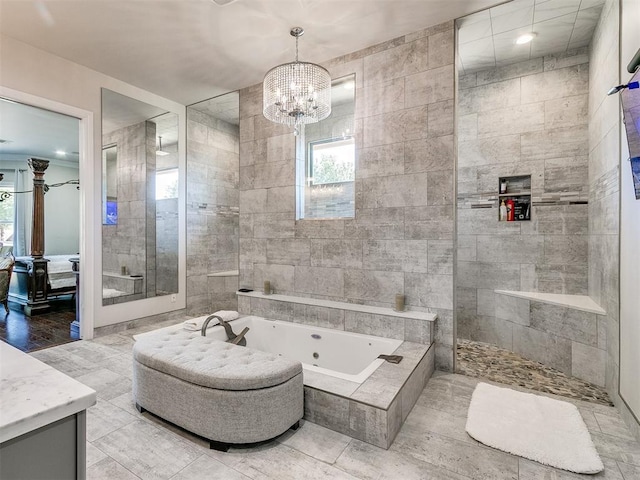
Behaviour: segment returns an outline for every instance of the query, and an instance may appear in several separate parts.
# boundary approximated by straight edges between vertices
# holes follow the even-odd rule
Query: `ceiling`
[[[237,91],[233,91],[198,103],[190,106],[189,108],[202,112],[212,117],[234,125],[239,126],[239,95]]]
[[[6,100],[0,98],[0,139],[8,141],[0,144],[0,155],[5,159],[10,159],[9,155],[29,156],[57,160],[60,164],[71,162],[77,165],[79,157],[78,153],[79,145],[79,119],[46,110]],[[65,151],[66,155],[56,154],[56,151]]]
[[[188,104],[261,82],[266,71],[278,64],[294,60],[296,44],[288,32],[292,26],[302,26],[306,33],[300,40],[300,59],[317,63],[478,11],[502,2],[497,0],[238,0],[223,6],[208,0],[0,0],[0,30],[3,34],[183,104]]]
[[[156,136],[162,136],[162,143],[163,147],[178,143],[178,114],[167,112],[161,108],[129,97],[107,89],[102,89],[102,131],[104,135],[119,129],[149,120],[156,124]],[[159,142],[156,138],[156,146],[159,147]]]
[[[0,98],[0,142],[0,156],[7,161],[26,156],[49,159],[60,165],[77,166],[79,161],[79,119],[62,114]],[[103,132],[108,133],[119,128],[150,120],[156,124],[156,134],[162,137],[163,148],[176,144],[178,140],[178,118],[176,113],[168,113],[159,108],[110,91],[105,89],[103,97]],[[64,151],[64,155],[55,152]]]
[[[603,0],[516,0],[490,8],[500,2],[494,0],[238,0],[223,6],[209,0],[0,0],[0,32],[44,50],[184,104],[188,104],[261,82],[267,70],[277,64],[294,60],[295,43],[288,32],[293,25],[301,25],[307,31],[300,41],[300,59],[322,63],[329,59],[411,32],[474,12],[459,21],[459,67],[463,73],[514,63],[531,58],[588,45],[601,12]],[[0,138],[11,141],[0,145],[0,153],[29,155],[77,161],[78,136],[76,119],[32,107],[0,101]],[[158,108],[109,92],[106,97],[111,108],[105,108],[104,130],[109,131],[163,114]],[[237,125],[238,99],[236,94],[214,98],[193,107]],[[158,135],[163,134],[163,146],[177,142],[177,129],[173,128],[173,119],[158,118]],[[514,41],[521,33],[537,33],[532,43],[517,46]],[[66,150],[67,156],[55,156],[55,150]]]
[[[459,52],[458,65],[460,73],[472,73],[476,71],[507,65],[546,55],[566,52],[566,51],[589,45],[602,10],[604,0],[516,0],[512,2],[497,6],[481,12],[473,14],[459,20]],[[520,46],[515,43],[516,38],[526,33],[534,33],[536,37],[529,43]]]

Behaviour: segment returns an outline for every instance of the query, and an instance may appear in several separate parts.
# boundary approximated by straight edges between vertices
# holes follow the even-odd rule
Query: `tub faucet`
[[[243,338],[249,330],[248,328],[243,329],[240,335],[236,335],[233,331],[229,323],[224,320],[218,315],[210,315],[204,322],[201,331],[201,336],[206,336],[206,330],[210,321],[216,318],[224,328],[228,338],[227,342],[237,345],[246,346],[246,338]]]

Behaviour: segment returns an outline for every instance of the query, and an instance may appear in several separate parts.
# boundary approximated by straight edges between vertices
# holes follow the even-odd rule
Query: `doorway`
[[[70,259],[80,257],[80,229],[81,197],[79,189],[80,169],[80,137],[81,119],[17,101],[11,96],[1,96],[0,101],[0,122],[2,129],[0,148],[0,186],[3,192],[0,208],[0,222],[2,226],[2,254],[6,264],[14,260],[8,297],[8,311],[0,311],[0,339],[24,351],[33,351],[80,339],[79,323],[71,324],[80,317],[78,310],[77,274]],[[33,222],[34,179],[39,171],[43,172],[44,192],[43,229]],[[35,288],[30,280],[34,265],[33,259],[38,257],[40,252],[46,260],[44,283]]]

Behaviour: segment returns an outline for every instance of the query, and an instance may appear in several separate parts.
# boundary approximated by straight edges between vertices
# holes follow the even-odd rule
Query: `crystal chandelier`
[[[266,73],[263,83],[263,114],[268,120],[278,123],[293,126],[297,135],[303,125],[317,122],[328,117],[331,112],[331,78],[329,72],[318,64],[298,61],[298,39],[305,32],[301,27],[295,27],[289,33],[296,38],[296,61],[274,67]]]

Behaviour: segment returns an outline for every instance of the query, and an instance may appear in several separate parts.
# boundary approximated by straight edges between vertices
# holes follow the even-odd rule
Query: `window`
[[[170,168],[172,169],[161,170],[156,172],[156,200],[160,200],[178,198],[178,185],[179,173],[178,168]]]
[[[0,186],[0,197],[2,200],[0,203],[0,242],[7,246],[13,245],[14,221],[14,195],[5,195],[8,193],[12,194],[14,190],[13,185],[7,185],[5,181],[5,184]]]
[[[298,180],[296,189],[297,219],[322,219],[355,217],[355,160],[356,156],[354,135],[355,87],[355,74],[332,81],[332,113],[328,118],[317,123],[306,125],[303,131],[296,138],[296,167]]]
[[[310,143],[309,162],[309,176],[308,181],[310,185],[315,185],[355,181],[355,146],[354,137],[344,139],[326,140]]]

